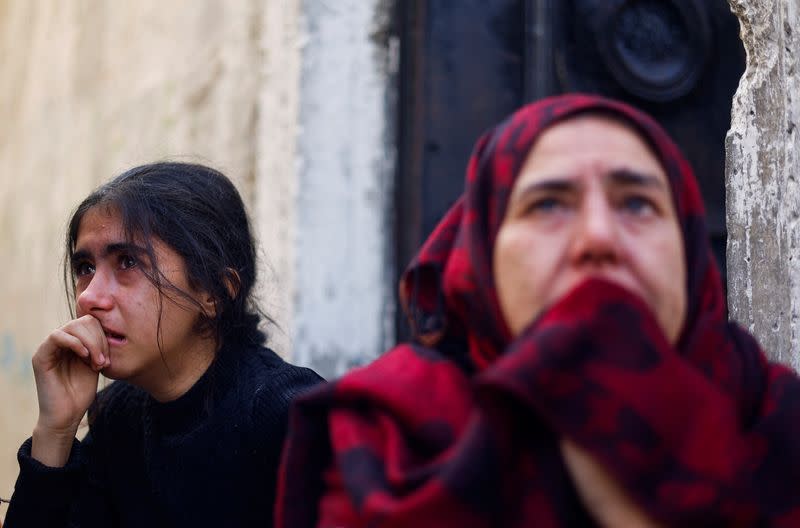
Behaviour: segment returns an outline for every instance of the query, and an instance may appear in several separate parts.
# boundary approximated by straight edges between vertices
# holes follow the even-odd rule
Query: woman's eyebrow
[[[555,176],[527,184],[512,196],[512,199],[517,200],[534,193],[543,192],[568,193],[578,190],[581,186],[581,182],[568,178],[564,178]],[[605,178],[615,185],[652,187],[663,190],[667,190],[667,186],[663,180],[654,175],[632,169],[623,168],[610,171]]]
[[[663,180],[654,175],[641,172],[629,169],[617,169],[612,171],[607,175],[607,179],[612,183],[629,186],[631,185],[658,188],[663,190],[667,190],[667,186]]]
[[[541,192],[551,192],[564,193],[574,191],[579,185],[579,183],[565,178],[552,178],[531,183],[526,185],[517,192],[514,197],[519,198],[532,193]]]

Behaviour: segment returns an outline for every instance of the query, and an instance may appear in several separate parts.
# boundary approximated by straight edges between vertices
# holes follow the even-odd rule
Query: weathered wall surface
[[[266,2],[254,0],[144,0],[128,3],[63,0],[5,0],[0,3],[0,251],[3,256],[0,291],[4,309],[0,324],[0,497],[9,497],[17,471],[15,449],[32,431],[37,409],[29,358],[42,338],[68,316],[59,274],[63,229],[70,209],[97,184],[131,165],[169,156],[210,163],[234,178],[249,204],[254,207],[256,172],[268,169],[257,164],[260,99],[266,80],[259,66],[265,53],[264,26],[275,21],[267,19],[266,6],[288,7],[292,2]],[[268,125],[270,135],[294,137],[285,119]],[[269,220],[271,226],[282,224],[278,217]]]
[[[269,329],[270,345],[281,354],[288,357],[292,351],[293,321],[292,317],[295,277],[295,256],[296,222],[295,203],[297,199],[297,140],[299,104],[299,83],[301,54],[304,38],[300,25],[300,0],[283,1],[261,0],[262,8],[256,63],[251,67],[260,73],[256,127],[254,139],[256,174],[253,184],[253,204],[251,214],[257,238],[261,243],[261,265],[259,287],[259,300],[266,313],[276,321],[277,325]]]
[[[796,59],[799,52],[797,34],[800,29],[800,13],[796,0],[729,0],[741,23],[742,37],[747,53],[747,68],[733,101],[732,126],[727,138],[727,174],[728,270],[730,316],[754,333],[772,358],[800,370],[800,225],[800,189],[798,185],[798,133],[796,126],[800,117],[800,86]]]
[[[293,317],[295,361],[315,367],[323,376],[330,377],[377,356],[394,338],[393,238],[391,234],[395,158],[393,86],[398,69],[399,43],[390,33],[391,2],[383,0],[304,0],[302,27],[308,38],[303,48],[300,94],[298,154],[297,235],[294,251],[296,275]]]

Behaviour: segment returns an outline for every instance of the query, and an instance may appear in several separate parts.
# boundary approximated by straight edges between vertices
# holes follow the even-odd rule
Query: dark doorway
[[[446,210],[462,191],[465,166],[474,143],[481,133],[526,102],[551,94],[575,91],[598,93],[625,100],[655,116],[677,141],[695,169],[708,210],[708,224],[717,258],[724,272],[725,240],[724,138],[730,124],[731,100],[744,69],[744,50],[739,37],[739,23],[724,0],[403,0],[398,3],[402,37],[400,121],[400,149],[397,192],[397,268],[401,272]],[[403,314],[398,312],[398,339],[406,338],[409,334]]]

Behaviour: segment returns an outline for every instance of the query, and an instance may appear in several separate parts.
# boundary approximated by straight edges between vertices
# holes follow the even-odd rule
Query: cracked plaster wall
[[[797,74],[798,34],[800,30],[800,14],[796,0],[730,0],[731,7],[741,22],[741,35],[747,54],[746,70],[733,101],[731,129],[727,137],[727,199],[729,308],[731,317],[755,334],[771,358],[791,366],[796,370],[800,367],[799,331],[800,299],[800,191],[798,187],[798,141],[796,125],[798,121],[800,85]]]

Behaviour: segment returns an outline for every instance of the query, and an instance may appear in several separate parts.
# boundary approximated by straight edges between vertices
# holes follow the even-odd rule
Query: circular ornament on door
[[[703,4],[697,0],[607,0],[602,2],[594,26],[600,54],[607,69],[623,89],[642,99],[661,103],[674,100],[690,92],[703,74],[711,51],[711,31]]]

